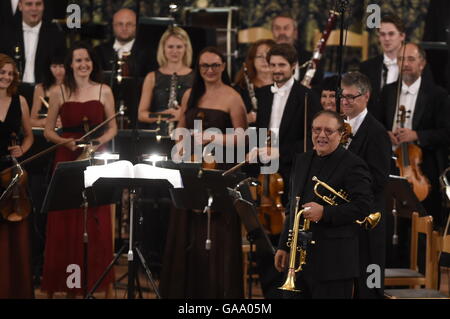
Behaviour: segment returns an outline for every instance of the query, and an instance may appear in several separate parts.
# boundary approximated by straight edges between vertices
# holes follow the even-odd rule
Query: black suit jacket
[[[156,58],[155,49],[148,48],[136,40],[132,46],[131,53],[127,60],[130,74],[130,76],[145,77],[147,73],[155,70],[159,67],[156,62]],[[117,58],[115,57],[116,53],[113,47],[115,39],[111,41],[101,44],[95,48],[95,50],[100,60],[101,66],[104,71],[111,71],[112,69],[113,61]]]
[[[310,246],[306,261],[307,265],[306,272],[313,275],[313,280],[324,281],[354,278],[359,276],[359,267],[358,236],[359,226],[354,221],[364,219],[370,212],[373,198],[371,190],[371,177],[366,164],[356,155],[342,147],[338,147],[330,156],[326,164],[317,177],[338,191],[342,189],[348,194],[350,202],[331,207],[314,194],[314,201],[324,206],[323,218],[317,223],[311,223],[310,229],[312,233],[315,244]],[[279,249],[290,251],[286,244],[289,230],[293,227],[295,199],[297,195],[308,198],[312,197],[313,189],[303,189],[307,184],[314,151],[310,151],[298,155],[292,168],[289,194],[290,202],[290,214],[286,220],[279,244]],[[329,196],[329,192],[325,191],[323,194]],[[301,199],[300,205],[306,203]]]
[[[13,16],[11,2],[10,0],[3,0],[1,1],[0,2],[0,26],[5,27],[6,27],[17,24],[21,21],[21,11],[17,8],[14,15]]]
[[[369,79],[372,88],[370,97],[369,102],[367,107],[369,112],[374,115],[377,120],[382,121],[382,112],[380,103],[381,87],[381,83],[383,68],[383,64],[384,58],[382,54],[370,59],[365,61],[360,64],[360,72],[366,75]],[[426,80],[434,83],[433,76],[427,64],[423,72],[423,75]]]
[[[59,30],[56,25],[49,23],[43,22],[39,32],[38,42],[35,59],[35,82],[38,83],[42,82],[45,69],[49,67],[50,59],[54,55],[65,56],[66,50],[64,34]],[[21,66],[20,67],[23,72],[26,64],[25,63],[24,40],[22,26],[22,20],[13,28],[3,29],[2,35],[0,37],[0,52],[4,53],[14,58],[14,50],[16,46],[19,46],[21,54],[20,61]]]
[[[384,191],[389,178],[392,148],[390,140],[385,128],[372,114],[368,113],[351,141],[348,149],[365,161],[368,166],[372,179],[372,183],[371,188],[374,195],[374,201],[371,208],[373,212],[381,212],[381,219],[376,227],[369,231],[361,228],[359,232],[360,258],[360,276],[358,294],[358,298],[383,297],[384,281],[382,277],[380,290],[379,288],[376,294],[368,288],[366,282],[368,274],[367,267],[370,264],[378,264],[381,268],[381,274],[384,275],[386,248],[385,240],[386,234],[386,225],[385,198]]]
[[[304,118],[305,108],[304,104],[305,100],[305,94],[308,93],[307,134],[306,138],[309,150],[311,147],[311,142],[310,129],[312,121],[312,117],[321,109],[319,99],[313,91],[294,81],[294,83],[286,103],[280,125],[279,136],[280,162],[280,167],[279,171],[286,182],[288,180],[294,154],[299,152],[303,152],[304,148]],[[271,91],[271,86],[266,86],[255,90],[255,94],[258,100],[258,108],[256,124],[257,128],[269,128],[274,94]]]
[[[423,154],[422,170],[429,179],[432,184],[437,182],[438,174],[444,170],[447,166],[448,160],[448,145],[450,145],[450,104],[447,92],[442,88],[431,83],[422,78],[414,111],[412,127],[417,133],[418,137],[418,144],[421,148]],[[390,131],[392,129],[396,108],[396,95],[397,81],[385,87],[382,92],[381,101],[383,108],[383,123],[386,129]]]

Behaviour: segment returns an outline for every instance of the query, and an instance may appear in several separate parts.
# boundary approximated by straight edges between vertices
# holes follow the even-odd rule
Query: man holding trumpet
[[[315,115],[312,124],[312,139],[314,150],[298,155],[292,168],[289,195],[290,202],[286,210],[289,215],[286,220],[275,257],[275,268],[280,272],[290,268],[291,277],[287,279],[283,289],[292,291],[300,290],[298,297],[306,299],[327,298],[352,298],[355,280],[359,275],[358,227],[364,224],[374,226],[377,221],[369,218],[378,217],[378,214],[370,214],[373,197],[371,190],[371,175],[364,161],[340,145],[344,124],[341,116],[333,111],[321,111]],[[288,248],[288,231],[294,227],[294,215],[303,209],[299,223],[309,226],[303,230],[310,234],[308,245],[304,246],[305,240],[291,241]],[[302,260],[305,261],[298,276],[293,275],[293,268],[298,268],[298,262],[293,262],[288,252],[292,249],[297,250],[297,245],[303,252]],[[289,280],[294,283],[297,276],[295,287],[286,284]],[[301,199],[295,204],[297,195]],[[301,233],[299,238],[306,233]]]

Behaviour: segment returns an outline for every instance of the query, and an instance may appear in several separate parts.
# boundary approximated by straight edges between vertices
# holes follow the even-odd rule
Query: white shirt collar
[[[353,137],[357,132],[360,126],[364,120],[368,112],[366,107],[362,112],[352,119],[346,121],[351,125]]]
[[[135,41],[135,39],[132,40],[124,44],[121,44],[116,38],[115,41],[113,45],[113,49],[116,51],[119,51],[119,55],[120,55],[124,52],[131,52],[131,50]]]
[[[397,64],[397,60],[396,56],[394,59],[389,58],[386,54],[383,54],[384,60],[383,58],[383,63],[388,66],[392,65],[396,65]]]
[[[271,88],[271,92],[275,94],[279,94],[279,95],[283,96],[288,93],[289,93],[294,83],[294,76],[292,76],[283,86],[279,87],[278,87],[276,83],[273,84]]]
[[[407,86],[403,81],[402,84],[402,93],[406,94],[407,93],[413,94],[414,95],[418,93],[421,83],[421,77],[419,77],[411,86]]]
[[[22,20],[22,25],[23,31],[28,31],[35,34],[38,34],[42,25],[42,21],[39,22],[36,26],[32,27],[27,24],[23,21]]]
[[[18,4],[19,0],[11,0],[12,13],[14,16],[18,8]]]

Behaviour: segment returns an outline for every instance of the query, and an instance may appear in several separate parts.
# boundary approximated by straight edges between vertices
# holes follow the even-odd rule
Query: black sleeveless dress
[[[32,283],[31,258],[31,254],[29,238],[29,219],[27,218],[20,222],[11,222],[4,220],[0,217],[0,299],[9,298],[33,298],[34,295]],[[4,156],[9,155],[8,147],[10,144],[11,134],[15,133],[18,137],[21,130],[22,120],[22,116],[19,95],[12,96],[12,100],[8,112],[4,121],[0,121],[0,171],[12,165],[10,161],[6,160]],[[0,186],[0,194],[3,190]]]
[[[207,237],[207,214],[186,210],[174,210],[171,215],[160,284],[161,296],[165,298],[212,298],[216,299],[231,298],[243,298],[243,285],[241,227],[240,220],[236,212],[214,211],[211,215],[211,239],[212,243],[210,251],[205,250],[205,241]],[[218,128],[224,133],[226,128],[232,128],[230,114],[220,110],[201,108],[192,108],[186,112],[186,128],[193,129],[194,118],[203,118],[203,129],[214,127]]]

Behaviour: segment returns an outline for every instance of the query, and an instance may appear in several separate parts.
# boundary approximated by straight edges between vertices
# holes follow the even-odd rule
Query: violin
[[[352,129],[350,124],[346,122],[344,122],[343,133],[341,137],[340,144],[345,146],[349,141],[349,140],[352,136]]]
[[[428,179],[422,172],[420,168],[420,165],[422,161],[422,152],[419,146],[412,143],[401,143],[400,147],[397,148],[395,152],[397,158],[396,160],[396,164],[400,171],[400,175],[406,178],[413,188],[414,193],[420,201],[423,201],[428,195],[431,189],[431,186]],[[403,128],[407,115],[406,109],[404,105],[400,105],[398,112],[400,127]]]
[[[27,193],[28,177],[26,171],[24,171],[14,158],[16,165],[0,172],[0,176],[1,188],[6,190],[13,183],[12,187],[5,195],[2,200],[0,207],[0,213],[4,219],[13,222],[19,222],[26,218],[31,213],[31,203]],[[18,145],[18,139],[16,133],[11,133],[11,146]]]
[[[284,221],[284,208],[281,201],[281,197],[284,192],[284,183],[283,179],[279,173],[275,173],[271,174],[260,174],[258,177],[259,185],[256,193],[259,204],[257,209],[259,221],[266,231],[272,235],[277,235],[281,233]],[[270,130],[266,142],[267,146],[271,147],[271,132]]]

